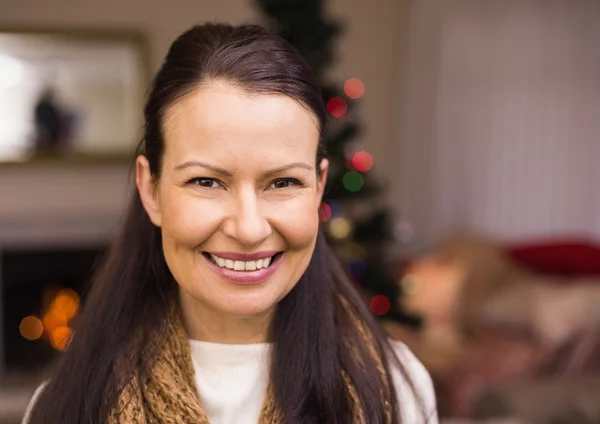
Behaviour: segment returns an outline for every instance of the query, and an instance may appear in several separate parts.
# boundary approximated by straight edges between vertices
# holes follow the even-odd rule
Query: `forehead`
[[[315,156],[319,137],[318,121],[312,112],[290,97],[276,94],[254,94],[232,85],[224,83],[211,83],[204,85],[169,108],[165,116],[164,127],[166,146],[166,152],[170,152],[176,156],[201,152],[205,154],[209,153],[248,154],[259,149],[269,151],[271,155],[278,153],[308,156]]]

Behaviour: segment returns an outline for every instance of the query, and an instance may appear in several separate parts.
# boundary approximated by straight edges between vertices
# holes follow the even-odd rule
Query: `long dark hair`
[[[384,354],[389,348],[387,341],[334,257],[323,236],[319,235],[315,250],[307,270],[296,286],[279,304],[271,331],[274,348],[271,376],[276,402],[289,423],[311,423],[346,424],[354,420],[341,370],[345,370],[356,388],[368,424],[383,423],[386,410],[392,409],[394,423],[400,422],[395,395],[386,403],[381,391],[378,368],[356,324],[357,316],[363,323],[383,359],[388,386],[393,387],[388,364]],[[104,422],[119,393],[119,387],[111,377],[116,361],[137,332],[149,334],[159,326],[166,315],[170,297],[177,286],[163,257],[160,229],[151,224],[136,190],[121,233],[94,281],[72,341],[34,407],[30,420],[31,424],[46,423],[76,424]],[[249,25],[235,27],[224,24],[206,24],[189,29],[172,44],[165,61],[154,80],[145,109],[145,134],[139,150],[148,159],[153,177],[160,178],[164,145],[162,124],[167,109],[202,84],[214,80],[225,81],[251,92],[282,94],[293,98],[316,115],[321,132],[315,168],[325,156],[325,131],[327,115],[316,79],[310,69],[291,45],[257,26]]]

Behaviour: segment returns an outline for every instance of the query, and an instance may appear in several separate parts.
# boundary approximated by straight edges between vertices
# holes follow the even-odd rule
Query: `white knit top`
[[[213,343],[191,340],[190,345],[198,392],[205,412],[211,424],[256,424],[265,399],[268,381],[271,345],[267,343],[242,345]],[[404,344],[392,341],[394,351],[404,366],[416,389],[415,393],[399,371],[393,371],[393,378],[399,402],[403,424],[438,424],[434,391],[430,377],[423,366]],[[32,398],[23,422],[25,424],[31,408],[43,386],[40,386]],[[430,416],[426,422],[422,419],[421,404]]]
[[[258,422],[261,409],[264,402],[268,383],[270,344],[231,345],[203,342],[190,340],[192,358],[196,375],[196,383],[204,410],[211,424],[230,424],[235,423],[254,424]],[[410,386],[399,371],[392,372],[404,424],[422,424],[421,403],[430,416],[428,424],[437,424],[435,397],[431,380],[429,375],[423,366],[402,342],[391,342],[394,349],[416,388],[416,398]]]

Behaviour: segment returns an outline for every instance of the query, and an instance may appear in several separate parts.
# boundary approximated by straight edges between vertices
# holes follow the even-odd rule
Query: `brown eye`
[[[283,179],[278,179],[276,180],[271,184],[272,188],[277,189],[285,189],[294,186],[301,186],[301,184],[298,180],[291,178],[281,178]]]
[[[187,183],[199,186],[205,188],[218,188],[219,184],[217,180],[209,178],[193,178]]]

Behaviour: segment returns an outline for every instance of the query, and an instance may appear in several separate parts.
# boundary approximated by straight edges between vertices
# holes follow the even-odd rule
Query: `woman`
[[[313,74],[289,43],[255,26],[206,25],[190,28],[175,41],[154,81],[145,109],[145,134],[136,166],[137,190],[121,235],[94,283],[75,336],[57,371],[38,396],[30,414],[29,423],[405,423],[438,422],[429,375],[403,345],[388,343],[330,252],[319,229],[318,211],[329,167],[325,157],[324,130],[327,115]]]

